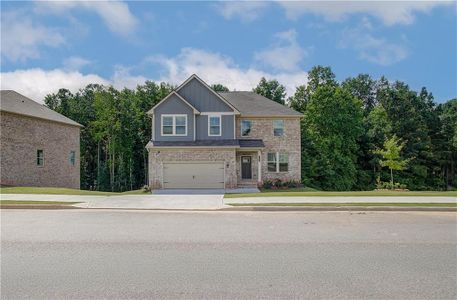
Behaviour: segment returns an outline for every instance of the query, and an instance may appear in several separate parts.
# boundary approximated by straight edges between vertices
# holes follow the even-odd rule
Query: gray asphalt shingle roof
[[[0,111],[3,111],[17,114],[32,117],[43,119],[70,125],[82,127],[80,124],[54,111],[49,108],[34,101],[12,90],[1,90],[0,95]]]
[[[236,91],[232,92],[220,92],[219,94],[225,99],[229,102],[240,111],[241,115],[252,116],[287,116],[298,117],[302,116],[302,114],[284,105],[282,105],[265,97],[255,93],[256,92],[242,91]]]
[[[252,148],[263,148],[264,144],[262,140],[258,139],[234,139],[232,140],[208,140],[186,141],[153,141],[152,144],[155,147],[184,147],[188,146],[193,147],[229,147]]]

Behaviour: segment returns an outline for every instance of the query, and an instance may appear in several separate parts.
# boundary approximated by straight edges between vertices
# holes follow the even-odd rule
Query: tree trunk
[[[393,170],[391,167],[390,171],[391,175],[391,188],[393,191],[394,187],[393,174]]]
[[[98,141],[97,148],[97,175],[96,186],[96,190],[99,191],[100,185],[100,141]]]

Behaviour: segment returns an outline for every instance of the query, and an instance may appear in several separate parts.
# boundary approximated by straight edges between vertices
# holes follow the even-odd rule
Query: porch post
[[[261,167],[261,152],[262,151],[258,150],[258,184],[261,184],[262,180]]]

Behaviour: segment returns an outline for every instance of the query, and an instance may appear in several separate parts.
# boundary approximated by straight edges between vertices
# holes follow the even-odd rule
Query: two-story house
[[[152,189],[169,188],[234,188],[261,185],[264,180],[301,181],[301,161],[300,120],[302,114],[253,92],[229,92],[217,93],[197,76],[193,75],[148,112],[152,119],[152,138],[146,147],[149,153],[149,184]]]

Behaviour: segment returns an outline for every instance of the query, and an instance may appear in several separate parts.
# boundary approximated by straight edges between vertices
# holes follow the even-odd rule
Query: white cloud
[[[9,89],[14,90],[31,98],[38,102],[42,103],[47,94],[56,92],[61,88],[65,88],[75,93],[75,92],[89,84],[95,84],[112,85],[118,89],[129,88],[135,88],[139,84],[143,84],[148,78],[141,76],[135,76],[131,75],[128,69],[118,66],[109,80],[96,74],[84,74],[75,70],[60,69],[46,70],[39,68],[10,71],[0,73],[0,83],[1,89]]]
[[[271,79],[276,78],[281,84],[285,85],[288,95],[292,95],[295,91],[296,87],[303,84],[307,79],[307,73],[303,71],[297,70],[290,72],[281,72],[271,73],[262,71],[252,67],[242,68],[235,64],[231,58],[218,53],[214,53],[199,49],[189,48],[183,48],[177,57],[154,56],[148,57],[146,61],[158,64],[162,66],[162,75],[157,80],[169,82],[175,84],[180,84],[192,74],[196,74],[209,84],[222,83],[232,90],[250,90],[257,85],[262,76]]]
[[[385,25],[404,24],[410,24],[414,22],[416,13],[427,13],[437,6],[448,5],[453,5],[454,1],[389,1],[353,1],[336,0],[332,1],[281,1],[277,3],[284,8],[288,18],[294,20],[307,13],[323,16],[328,21],[339,21],[353,14],[367,14],[375,17],[383,21]]]
[[[47,27],[33,22],[31,18],[19,12],[8,12],[2,13],[1,24],[1,55],[6,58],[14,62],[19,61],[26,61],[27,59],[40,58],[40,47],[44,46],[51,47],[56,47],[65,43],[65,40],[62,34],[56,29]]]
[[[46,70],[37,68],[35,69],[17,70],[9,72],[2,72],[0,77],[1,81],[1,89],[11,89],[23,94],[39,102],[43,102],[44,97],[49,93],[57,92],[59,88],[66,88],[75,93],[80,88],[85,86],[90,83],[108,84],[108,81],[97,75],[93,74],[83,75],[82,73],[75,71],[65,71],[60,69]]]
[[[131,12],[127,4],[121,1],[114,0],[112,1],[55,1],[37,2],[37,12],[44,13],[51,13],[60,14],[66,11],[77,9],[84,9],[92,11],[99,15],[110,30],[115,33],[125,36],[127,36],[135,30],[138,24],[138,20]]]
[[[358,51],[360,59],[366,60],[370,62],[385,66],[394,64],[404,59],[408,56],[408,50],[404,46],[390,42],[383,38],[375,37],[372,33],[373,27],[365,18],[360,26],[353,28],[346,28],[343,32],[340,46],[344,48],[351,48]]]
[[[237,17],[244,21],[249,22],[253,21],[258,18],[269,3],[260,1],[221,1],[216,7],[219,12],[224,18],[229,20]]]
[[[85,59],[81,57],[76,56],[72,56],[65,59],[64,58],[63,65],[65,70],[76,71],[77,71],[86,66],[92,63],[90,60]]]
[[[275,42],[268,48],[262,51],[255,53],[254,57],[256,61],[260,62],[265,65],[272,67],[276,70],[282,71],[294,71],[299,69],[303,60],[308,54],[306,50],[299,45],[296,38],[297,34],[295,30],[292,29],[287,31],[278,33],[274,35]]]
[[[169,57],[158,55],[150,56],[145,59],[146,63],[158,64],[161,68],[161,74],[152,79],[142,75],[131,75],[132,68],[116,66],[112,75],[108,79],[96,74],[84,74],[79,71],[66,68],[49,70],[45,70],[40,68],[19,70],[0,73],[1,89],[13,89],[41,103],[47,94],[57,92],[59,88],[66,88],[73,92],[91,83],[95,83],[107,85],[112,85],[118,89],[127,88],[134,88],[139,84],[144,84],[145,80],[163,81],[175,84],[180,84],[192,74],[196,74],[209,84],[221,83],[233,90],[250,90],[257,85],[261,78],[276,79],[281,83],[285,85],[288,95],[293,95],[296,87],[306,82],[307,78],[307,73],[303,71],[268,73],[252,67],[241,68],[229,57],[220,54],[192,48],[185,48],[175,57]]]

